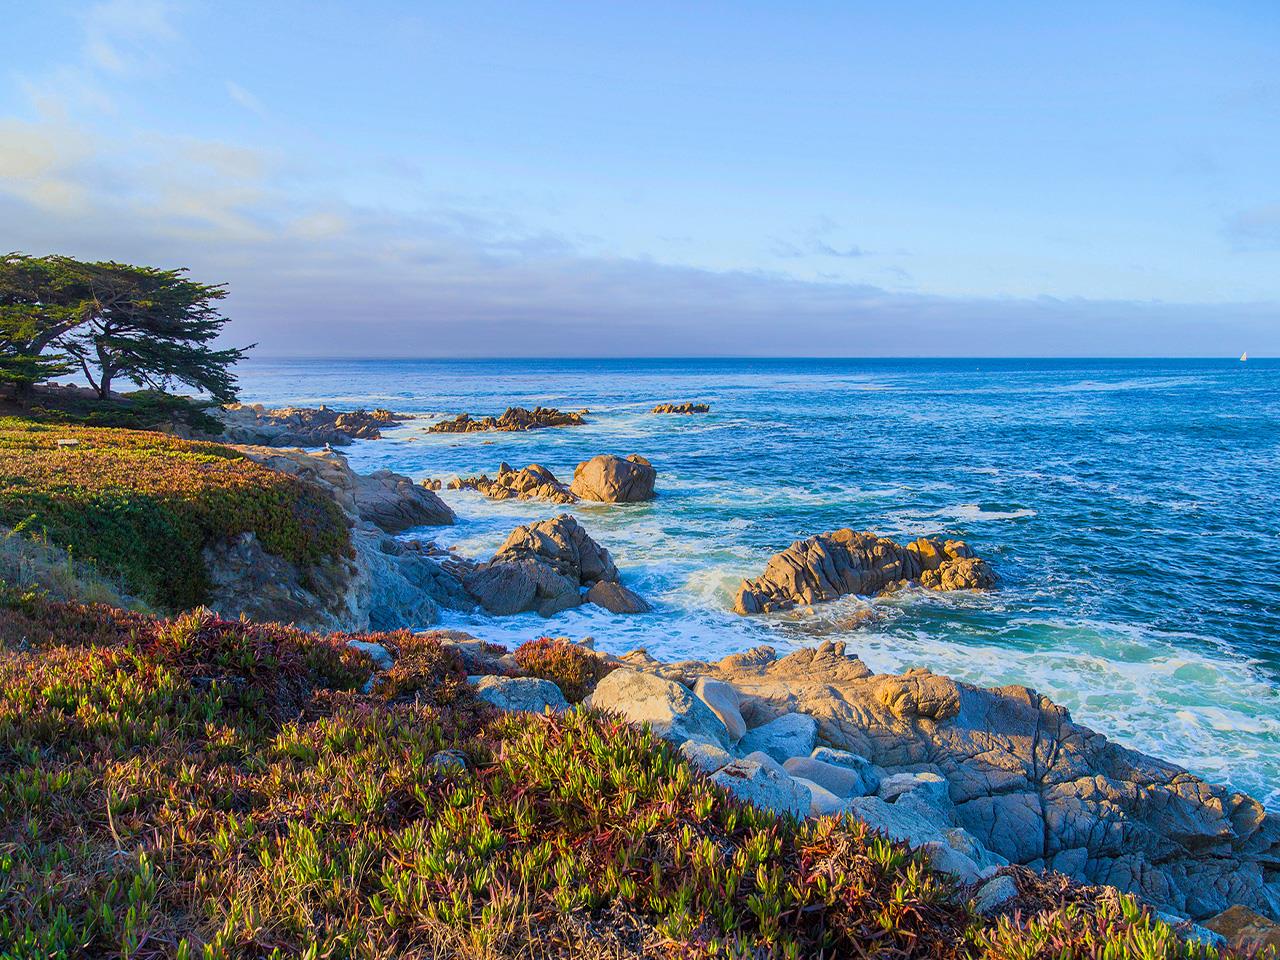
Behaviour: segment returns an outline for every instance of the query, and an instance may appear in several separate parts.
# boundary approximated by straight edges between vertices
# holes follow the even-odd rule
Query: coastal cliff
[[[175,711],[230,662],[212,650],[243,646],[264,664],[233,683],[239,714],[304,725],[316,737],[336,709],[364,716],[344,738],[352,749],[366,749],[367,721],[399,729],[426,704],[429,724],[463,722],[409,768],[397,768],[383,752],[361,778],[397,769],[423,813],[445,818],[453,797],[522,765],[514,782],[585,784],[591,760],[570,744],[599,738],[645,768],[653,798],[687,790],[688,807],[665,809],[670,829],[725,830],[721,844],[752,844],[733,825],[756,822],[784,839],[786,870],[812,861],[814,842],[875,859],[874,830],[927,864],[926,893],[891,869],[872,884],[877,904],[909,890],[935,925],[926,949],[901,955],[1010,957],[1038,922],[1069,943],[1082,916],[1102,937],[1134,936],[1159,957],[1204,955],[1213,933],[1193,926],[1230,908],[1280,916],[1280,826],[1258,803],[1074,724],[1066,710],[1025,687],[980,688],[923,671],[877,676],[841,645],[826,644],[782,657],[763,647],[715,662],[659,663],[642,651],[615,658],[562,640],[511,651],[453,631],[408,633],[436,622],[441,608],[555,613],[586,601],[620,612],[644,611],[604,548],[570,515],[519,528],[487,563],[440,553],[398,533],[456,520],[436,493],[388,470],[361,477],[338,452],[201,444],[148,433],[8,425],[9,525],[26,509],[41,508],[76,547],[163,606],[158,570],[127,553],[128,538],[71,522],[84,504],[145,502],[131,520],[144,535],[156,510],[194,568],[185,574],[210,610],[169,621],[6,593],[0,625],[4,650],[0,734],[28,742],[45,734],[15,724],[27,676],[68,684],[60,669],[100,671],[125,648],[165,691],[148,710]],[[664,938],[703,945],[702,924],[748,943],[856,943],[868,935],[864,917],[845,927],[830,888],[806,867],[790,881],[806,884],[761,912],[734,899],[744,887],[708,881],[698,921],[663,879],[653,892],[666,906],[635,907],[635,862],[574,862],[545,894],[556,905],[575,888],[591,890],[592,927],[575,944],[609,942],[624,955],[645,956]],[[869,534],[841,531],[795,544],[742,589],[764,610],[882,589],[954,567],[990,573],[962,542],[921,540],[903,547]],[[437,909],[448,886],[396,909],[435,918],[407,934],[384,916],[364,915],[359,927],[402,944],[443,943],[494,908],[493,861],[480,855],[456,864],[447,882],[470,884],[469,905]],[[622,826],[612,811],[626,813],[630,787],[598,784],[595,794],[575,793],[570,806],[598,808],[602,820],[563,839],[578,845]],[[648,863],[681,864],[687,848],[666,849],[659,821],[626,820]],[[77,480],[51,506],[23,491],[55,474]],[[282,837],[304,825],[327,845],[345,842],[296,811],[275,821]],[[189,868],[175,850],[140,841],[136,870],[154,853],[180,874]],[[1192,940],[1179,940],[1157,919],[1119,904],[1114,891],[1137,896]],[[59,762],[81,772],[92,762],[66,730]],[[782,915],[789,909],[821,912],[828,935]],[[18,873],[19,894],[28,897],[40,868],[35,857]],[[149,814],[124,819],[125,834],[136,838],[156,824]],[[501,849],[522,851],[528,833],[512,825]],[[257,862],[269,848],[247,836],[236,847]],[[606,905],[631,933],[598,929]],[[368,810],[376,820],[405,801],[388,795]],[[647,727],[658,739],[630,731],[617,717]],[[896,925],[889,936],[915,943],[908,927]],[[373,904],[361,886],[350,902]],[[730,912],[709,920],[716,901]],[[180,479],[183,498],[166,499]]]

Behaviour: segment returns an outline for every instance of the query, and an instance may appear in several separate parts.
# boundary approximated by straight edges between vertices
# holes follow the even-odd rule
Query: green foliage
[[[21,411],[22,417],[44,423],[70,424],[140,430],[186,427],[207,435],[223,433],[224,423],[207,412],[215,403],[153,390],[142,390],[113,395],[107,399],[92,397],[80,392],[55,388],[38,388],[27,396],[28,404]]]
[[[34,384],[69,372],[73,367],[65,353],[56,351],[46,354],[46,349],[71,330],[87,320],[90,312],[88,291],[78,271],[62,258],[35,258],[16,253],[0,256],[0,385],[9,384],[24,392]]]
[[[1126,898],[1087,901],[994,923],[974,916],[953,883],[903,847],[868,832],[861,822],[827,818],[800,824],[741,805],[695,772],[664,741],[598,713],[500,715],[470,694],[459,659],[436,639],[402,633],[363,636],[399,653],[401,676],[360,693],[372,665],[341,638],[218,619],[203,611],[170,622],[0,592],[0,888],[0,955],[16,957],[87,956],[408,958],[585,956],[979,958],[1015,960],[1212,957],[1214,952],[1183,944]]]
[[[580,703],[615,666],[580,645],[561,638],[541,637],[523,644],[513,653],[516,663],[526,675],[549,680],[557,684],[569,702]]]
[[[184,610],[205,600],[209,578],[200,552],[209,543],[252,530],[268,552],[304,566],[330,561],[351,549],[346,521],[338,505],[319,488],[248,461],[229,448],[136,431],[52,425],[0,418],[0,525],[22,526],[61,547],[69,547],[78,559],[93,560],[100,569],[121,574],[131,591],[163,609]],[[75,442],[73,446],[59,446],[58,440]]]
[[[113,380],[123,376],[144,387],[162,390],[183,383],[224,402],[235,399],[235,378],[230,369],[246,352],[236,348],[215,349],[212,345],[228,321],[217,308],[227,292],[224,286],[202,284],[185,277],[186,270],[166,270],[109,262],[83,262],[60,256],[33,257],[13,252],[0,258],[0,382],[16,385],[22,394],[34,384],[69,371],[75,361],[103,400],[110,399]]]

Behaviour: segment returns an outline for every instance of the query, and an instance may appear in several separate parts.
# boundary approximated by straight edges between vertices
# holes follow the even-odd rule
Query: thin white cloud
[[[165,61],[169,48],[178,40],[179,35],[173,24],[175,4],[161,0],[105,0],[90,6],[82,21],[85,37],[85,59],[91,65],[107,72],[118,74],[134,73],[150,69]]]
[[[259,117],[265,117],[266,113],[264,106],[258,98],[244,87],[232,80],[226,80],[225,85],[229,98],[238,105]]]

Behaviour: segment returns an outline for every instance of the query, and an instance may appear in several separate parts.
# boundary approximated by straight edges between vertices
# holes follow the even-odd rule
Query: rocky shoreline
[[[1012,867],[1059,873],[1079,883],[1114,886],[1177,918],[1207,921],[1233,906],[1280,918],[1280,822],[1255,801],[1162,761],[1122,747],[1072,720],[1067,710],[1026,687],[980,688],[921,670],[878,676],[839,643],[779,656],[765,647],[712,662],[659,663],[642,651],[602,659],[609,671],[588,703],[653,727],[716,783],[762,806],[800,816],[848,813],[928,854],[936,866],[969,883],[991,904],[1009,893],[1007,878]],[[387,471],[361,478],[338,453],[241,446],[245,456],[328,488],[350,516],[354,556],[323,574],[275,569],[259,547],[241,542],[208,559],[221,592],[213,604],[220,613],[286,621],[328,630],[421,628],[437,621],[440,608],[483,609],[498,616],[532,609],[546,617],[588,601],[619,613],[644,612],[649,606],[627,588],[608,553],[569,515],[516,529],[491,559],[480,563],[396,537],[407,528],[453,523],[453,512],[429,489]],[[963,542],[924,538],[904,545],[864,532],[841,530],[799,541],[772,558],[760,577],[744,580],[733,605],[740,614],[763,613],[855,594],[877,594],[915,582],[929,589],[986,589],[996,584],[994,571]],[[587,485],[623,500],[653,496],[652,464],[635,456],[596,458],[579,466],[571,496]],[[487,678],[482,695],[508,706],[565,708],[564,697],[508,687],[526,677]],[[517,472],[504,464],[498,476],[512,495],[560,483],[536,464]]]

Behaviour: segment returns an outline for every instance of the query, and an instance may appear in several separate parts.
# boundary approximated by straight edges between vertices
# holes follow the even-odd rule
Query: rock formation
[[[580,499],[602,502],[640,502],[653,499],[656,471],[648,460],[634,453],[625,459],[605,454],[578,464],[569,490]]]
[[[497,476],[491,480],[486,474],[450,480],[448,489],[474,489],[491,499],[500,500],[514,499],[529,500],[543,500],[559,504],[572,504],[579,499],[546,468],[538,464],[532,464],[520,470],[515,470],[504,462],[499,465]]]
[[[557,409],[538,406],[531,410],[520,407],[510,407],[499,417],[488,416],[476,419],[465,413],[437,423],[428,428],[429,432],[460,433],[491,431],[516,432],[549,427],[584,425],[586,411],[576,412],[564,412]]]
[[[975,557],[965,542],[924,537],[904,546],[869,532],[859,532],[846,528],[798,541],[769,560],[761,576],[743,581],[734,599],[734,611],[741,614],[771,612],[833,599],[849,594],[873,595],[917,581],[927,588],[939,590],[984,589],[994,586],[997,578],[987,563]]]
[[[505,615],[533,610],[546,617],[583,603],[582,588],[592,588],[603,581],[617,586],[610,594],[640,605],[644,602],[617,583],[620,575],[607,550],[595,543],[573,516],[565,514],[553,519],[516,528],[488,563],[480,565],[463,577],[464,588],[490,613]]]
[[[368,521],[388,533],[398,533],[413,527],[451,525],[455,520],[454,512],[434,493],[421,485],[415,485],[409,478],[388,470],[380,470],[368,475],[357,475],[355,494],[357,510],[361,519]]]
[[[228,443],[286,447],[297,446],[348,445],[355,439],[380,439],[382,428],[395,425],[408,418],[383,409],[342,413],[323,406],[316,408],[299,408],[291,407],[269,410],[260,404],[249,405],[234,403],[210,411],[223,425],[223,433],[214,439]]]
[[[637,720],[683,711],[683,694],[704,691],[707,711],[719,718],[732,706],[745,721],[746,732],[736,744],[720,734],[724,721],[708,736],[703,713],[695,726],[668,716],[661,725],[739,755],[699,750],[700,764],[716,773],[716,763],[778,763],[784,772],[810,791],[810,808],[835,796],[839,808],[928,853],[935,863],[972,883],[988,876],[1004,862],[1060,872],[1082,883],[1113,885],[1173,914],[1202,920],[1237,904],[1273,918],[1280,916],[1280,821],[1249,797],[1209,783],[1172,764],[1127,749],[1072,721],[1068,711],[1026,687],[979,688],[917,669],[901,675],[875,675],[840,644],[826,644],[779,659],[766,647],[715,662],[658,663],[640,652],[621,658],[627,668],[610,674],[611,683],[622,688],[627,674],[638,673],[669,681],[654,703],[592,696],[592,703]],[[732,790],[741,781],[745,796],[773,795],[785,810],[796,800],[771,777],[746,767],[716,780]],[[624,689],[642,691],[637,681]]]
[[[702,403],[685,402],[681,403],[665,403],[657,405],[652,409],[651,414],[697,414],[710,412],[710,405]]]
[[[447,564],[415,542],[400,541],[389,535],[412,526],[453,523],[453,513],[438,497],[401,476],[383,470],[366,478],[354,473],[340,453],[239,446],[244,455],[268,467],[319,485],[333,497],[349,518],[354,556],[304,570],[265,552],[252,533],[206,547],[204,557],[212,583],[209,606],[223,616],[235,618],[243,614],[255,620],[295,623],[305,629],[356,631],[426,626],[438,620],[439,606],[466,609],[474,605]]]

